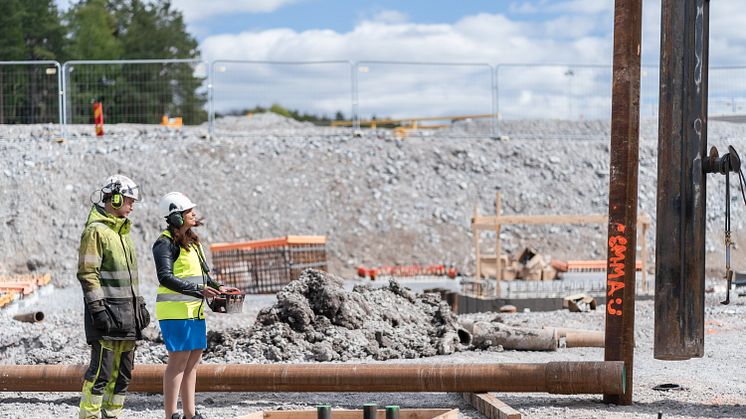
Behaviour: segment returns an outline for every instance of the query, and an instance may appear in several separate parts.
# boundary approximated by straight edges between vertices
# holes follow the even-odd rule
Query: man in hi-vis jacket
[[[86,339],[91,348],[91,361],[84,377],[79,417],[83,419],[100,418],[118,418],[122,413],[127,388],[131,379],[136,341],[141,338],[141,331],[150,321],[144,301],[139,292],[138,271],[134,245],[130,236],[131,222],[127,217],[133,209],[134,203],[140,199],[139,186],[124,175],[113,175],[107,179],[100,190],[99,201],[92,206],[81,238],[77,276],[81,284],[85,302],[84,317]]]

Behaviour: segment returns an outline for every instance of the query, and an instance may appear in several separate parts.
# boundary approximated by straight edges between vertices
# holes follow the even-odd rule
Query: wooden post
[[[496,192],[496,204],[495,202],[496,210],[496,219],[495,217],[496,222],[495,226],[496,236],[496,243],[495,247],[496,259],[495,290],[494,296],[499,297],[501,294],[500,290],[501,286],[502,273],[501,264],[501,245],[500,234],[501,226],[500,222],[501,206],[501,196],[500,192]]]
[[[481,278],[481,265],[480,242],[480,230],[477,228],[476,223],[477,217],[479,216],[478,203],[476,203],[474,207],[473,214],[472,229],[475,248],[476,260],[476,279],[478,282]]]
[[[522,414],[497,398],[494,394],[486,393],[462,393],[463,398],[477,410],[489,419],[522,419]]]
[[[607,245],[607,277],[605,347],[604,360],[609,361],[624,361],[627,372],[625,393],[621,395],[604,394],[604,403],[632,405],[633,384],[634,334],[637,224],[639,149],[640,62],[642,23],[642,0],[616,0],[614,18],[614,39],[610,157],[608,238]]]

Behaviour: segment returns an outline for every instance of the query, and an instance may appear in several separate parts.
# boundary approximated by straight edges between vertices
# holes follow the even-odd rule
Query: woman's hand
[[[215,289],[209,286],[205,286],[202,290],[202,293],[203,297],[208,298],[213,298],[219,295],[220,295],[221,291]]]
[[[238,288],[227,286],[220,286],[219,291],[225,293],[237,293],[241,292]]]

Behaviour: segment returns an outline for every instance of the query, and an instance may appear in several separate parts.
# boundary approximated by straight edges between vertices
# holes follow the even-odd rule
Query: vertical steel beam
[[[632,381],[633,375],[636,256],[637,199],[638,189],[640,76],[641,62],[642,0],[615,0],[611,131],[609,197],[606,324],[605,331],[605,360],[624,361],[626,370],[626,393],[622,395],[604,394],[604,403],[632,404]]]
[[[655,294],[655,321],[654,358],[665,360],[680,360],[704,356],[704,304],[705,270],[704,266],[706,181],[702,165],[706,156],[708,35],[709,0],[662,0],[660,96],[658,161],[657,220]]]

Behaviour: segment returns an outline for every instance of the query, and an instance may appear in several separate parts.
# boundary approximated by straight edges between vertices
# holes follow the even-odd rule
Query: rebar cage
[[[299,277],[303,270],[311,268],[322,270],[327,270],[326,241],[325,236],[286,236],[286,237],[235,243],[220,243],[210,246],[215,276],[217,280],[226,285],[235,287],[248,294],[258,294],[275,293],[292,281]]]

